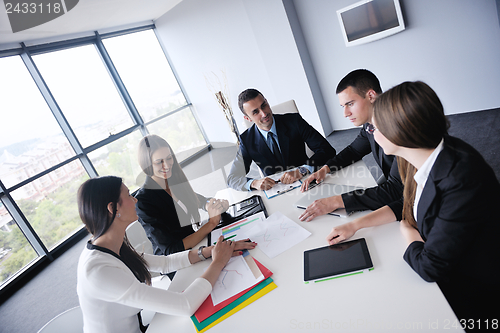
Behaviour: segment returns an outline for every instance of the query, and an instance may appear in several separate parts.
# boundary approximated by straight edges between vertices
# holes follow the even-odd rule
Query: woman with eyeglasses
[[[210,248],[203,256],[212,257],[212,262],[203,275],[195,280],[183,293],[177,293],[151,287],[151,276],[149,270],[165,274],[201,261],[196,250],[186,251],[167,256],[158,256],[145,254],[139,255],[130,244],[126,236],[126,227],[137,220],[135,206],[136,200],[118,177],[108,176],[88,180],[81,185],[78,194],[78,205],[80,217],[88,230],[92,235],[81,255],[78,263],[77,290],[79,301],[83,314],[84,332],[106,332],[135,333],[146,331],[140,318],[140,311],[144,309],[174,315],[191,316],[211,292],[213,286],[230,257],[239,253],[235,251],[235,244],[220,237],[216,245]]]
[[[153,245],[154,253],[158,255],[166,255],[192,248],[205,238],[220,222],[221,214],[227,210],[228,206],[227,200],[209,199],[193,191],[170,146],[164,139],[156,135],[148,135],[140,140],[138,152],[138,158],[141,168],[146,175],[146,179],[143,186],[139,189],[135,196],[138,201],[136,207],[139,219]],[[252,249],[257,245],[252,242],[237,241],[235,250]],[[199,209],[207,210],[210,219],[205,224],[201,224]],[[199,250],[202,256],[205,250],[202,246]]]
[[[500,274],[500,220],[497,206],[500,201],[500,185],[492,169],[475,149],[463,141],[447,134],[448,124],[439,98],[429,86],[422,82],[404,82],[379,96],[374,105],[373,128],[375,139],[385,153],[397,156],[399,170],[404,186],[402,213],[400,229],[408,245],[403,258],[425,281],[437,282],[464,328],[471,329],[470,321],[498,319],[498,301],[500,294],[499,278]],[[395,213],[386,206],[346,224],[334,228],[326,239],[331,245],[351,237],[359,229],[396,221]]]

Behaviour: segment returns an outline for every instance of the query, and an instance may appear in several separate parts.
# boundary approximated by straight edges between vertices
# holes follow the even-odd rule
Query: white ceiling
[[[105,32],[134,26],[151,23],[183,0],[80,0],[74,8],[65,14],[51,21],[29,29],[15,33],[12,32],[7,14],[3,3],[0,7],[0,49],[18,48],[20,42],[24,42],[28,45],[80,36],[93,34],[93,31]]]

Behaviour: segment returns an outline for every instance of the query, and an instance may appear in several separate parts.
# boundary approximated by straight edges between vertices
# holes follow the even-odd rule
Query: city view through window
[[[76,192],[82,182],[92,176],[114,175],[122,177],[132,192],[141,185],[138,181],[141,172],[137,160],[137,145],[141,137],[148,133],[164,136],[177,154],[207,144],[152,28],[139,32],[103,39],[103,43],[126,89],[119,90],[95,44],[89,44],[22,57],[18,55],[0,58],[0,92],[0,118],[3,125],[0,134],[0,283],[1,287],[43,254],[43,249],[49,252],[83,227],[77,211]],[[40,88],[41,82],[33,79],[32,70],[25,62],[32,61],[50,94]]]

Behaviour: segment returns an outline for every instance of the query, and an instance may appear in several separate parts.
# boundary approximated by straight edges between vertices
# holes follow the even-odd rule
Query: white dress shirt
[[[424,188],[431,170],[439,154],[443,149],[444,139],[442,139],[438,146],[434,150],[431,154],[426,160],[418,171],[415,173],[414,178],[417,184],[417,186],[414,203],[413,210],[415,221],[417,221],[417,212],[418,204],[420,200],[422,192]]]
[[[185,316],[191,316],[211,292],[212,286],[206,279],[198,278],[182,293],[177,293],[152,287],[138,281],[130,269],[120,260],[118,256],[110,251],[106,252],[91,245],[87,244],[80,257],[78,265],[77,282],[77,291],[83,315],[85,333],[119,333],[140,333],[137,314],[143,309],[174,315]],[[171,272],[191,265],[186,251],[165,256],[159,256],[144,254],[150,270],[163,273]]]

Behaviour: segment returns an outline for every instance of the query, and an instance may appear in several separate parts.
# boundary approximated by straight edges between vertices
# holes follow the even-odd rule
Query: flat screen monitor
[[[346,46],[352,46],[366,43],[386,37],[399,32],[405,29],[402,13],[399,0],[364,0],[336,11],[340,24]]]

